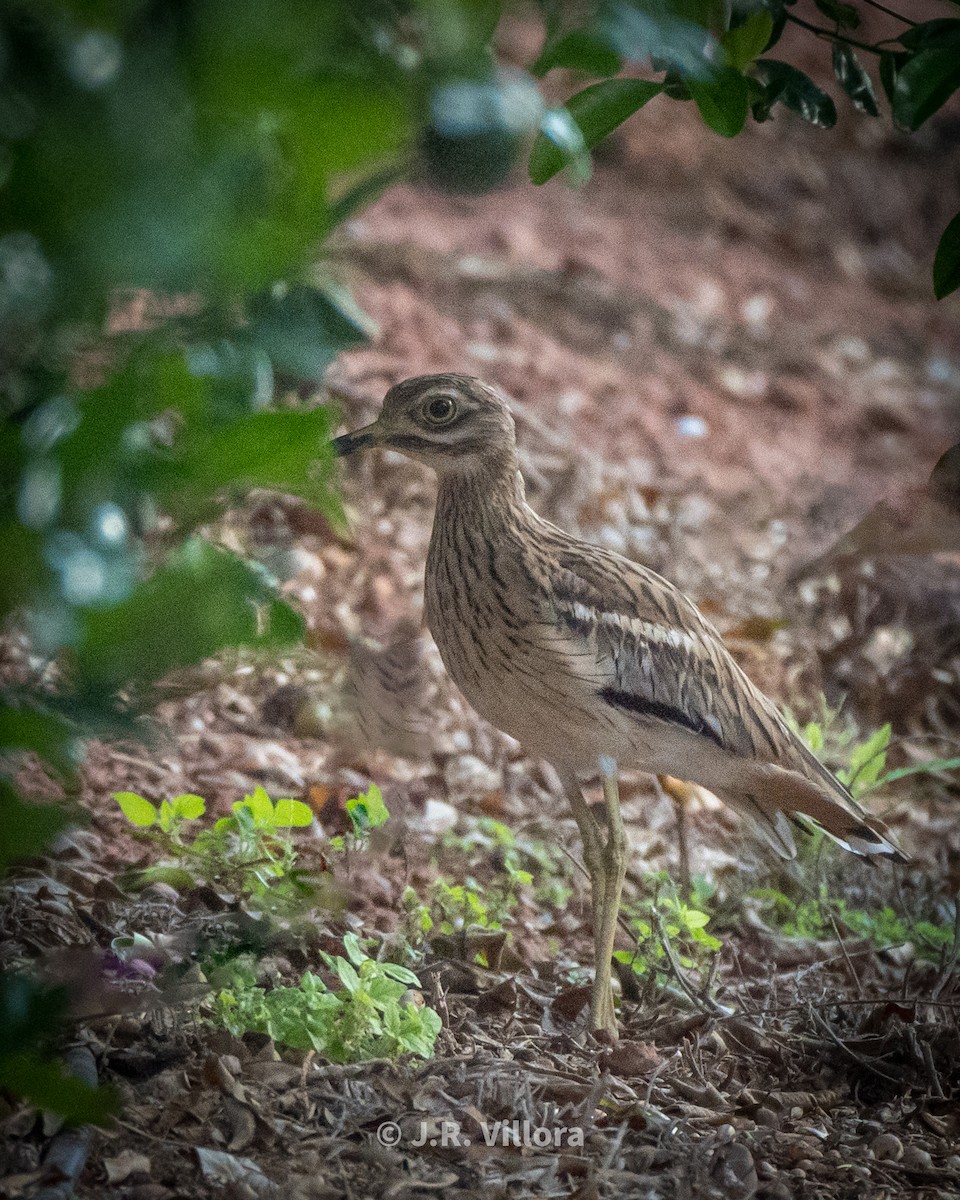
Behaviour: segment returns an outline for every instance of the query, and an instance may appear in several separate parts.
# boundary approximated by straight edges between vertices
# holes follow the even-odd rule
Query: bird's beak
[[[336,457],[348,456],[354,452],[377,444],[378,438],[377,421],[362,428],[334,439],[332,445]]]

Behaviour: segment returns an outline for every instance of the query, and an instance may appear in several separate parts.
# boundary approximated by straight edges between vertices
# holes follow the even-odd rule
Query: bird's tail
[[[863,857],[886,857],[903,864],[909,859],[887,832],[882,822],[866,813],[840,783],[823,767],[824,785],[796,772],[771,764],[752,764],[742,787],[723,790],[722,798],[748,819],[761,836],[784,858],[794,858],[797,852],[790,824],[819,828],[848,851]]]

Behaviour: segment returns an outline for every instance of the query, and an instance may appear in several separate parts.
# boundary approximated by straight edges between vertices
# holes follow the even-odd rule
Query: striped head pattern
[[[444,474],[472,472],[492,466],[516,471],[515,431],[513,418],[506,401],[495,389],[473,377],[451,374],[437,374],[414,377],[398,383],[387,392],[380,415],[373,423],[336,439],[333,444],[336,455],[343,456],[364,448],[377,446],[397,450],[430,466]]]

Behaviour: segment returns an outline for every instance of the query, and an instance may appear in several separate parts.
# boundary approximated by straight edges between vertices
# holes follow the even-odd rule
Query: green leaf
[[[553,68],[564,68],[576,70],[599,77],[604,77],[617,74],[622,66],[622,58],[600,37],[589,30],[582,29],[569,31],[554,38],[548,38],[538,57],[529,69],[534,76],[541,77]]]
[[[186,793],[177,796],[170,802],[175,816],[179,818],[191,820],[197,819],[205,813],[206,808],[204,799],[198,795]]]
[[[0,1059],[0,1085],[34,1104],[39,1109],[58,1114],[70,1125],[91,1124],[106,1126],[110,1124],[109,1118],[119,1110],[119,1098],[113,1089],[108,1087],[93,1088],[66,1072],[61,1064],[32,1053],[23,1053]]]
[[[192,523],[209,518],[216,510],[218,492],[233,496],[253,487],[271,488],[316,502],[335,515],[340,510],[327,486],[331,476],[330,417],[323,407],[305,411],[265,411],[250,413],[212,431],[189,429],[171,457],[144,466],[143,482],[156,493],[164,506],[183,523]]]
[[[60,714],[47,711],[28,702],[21,704],[0,704],[0,753],[6,754],[12,751],[33,751],[60,772],[69,773],[76,765],[78,740],[76,727]]]
[[[346,809],[354,826],[355,832],[362,833],[372,828],[376,828],[383,825],[389,818],[389,813],[383,801],[380,788],[376,784],[372,784],[367,792],[356,797],[348,799],[346,803]]]
[[[129,792],[119,792],[112,796],[130,823],[141,828],[149,828],[158,822],[159,814],[156,806],[137,793]]]
[[[871,79],[851,47],[834,41],[832,49],[832,62],[835,76],[858,110],[872,116],[879,116],[879,108]]]
[[[8,783],[0,780],[0,875],[15,861],[34,857],[42,853],[62,830],[70,823],[68,815],[61,806],[49,803],[37,805],[23,800]]]
[[[733,67],[725,67],[709,80],[687,79],[687,86],[705,124],[722,136],[735,137],[744,127],[748,111],[749,101],[747,81],[741,72]]]
[[[728,30],[720,38],[729,65],[741,71],[767,48],[773,31],[773,19],[768,9],[760,8],[754,12],[741,24]]]
[[[960,48],[960,18],[940,18],[914,25],[898,38],[901,44],[911,50]]]
[[[328,366],[341,351],[367,341],[367,331],[354,312],[347,311],[343,303],[337,303],[331,295],[317,288],[301,285],[277,285],[269,291],[254,297],[249,304],[249,334],[267,352],[275,367],[306,380],[320,381]]]
[[[910,61],[911,55],[905,52],[895,52],[884,49],[879,56],[879,76],[883,89],[888,101],[892,105],[895,93],[897,77],[904,64]]]
[[[848,768],[837,773],[837,777],[857,795],[874,785],[883,771],[891,735],[891,724],[886,724],[877,730],[864,742],[854,747]]]
[[[592,85],[571,97],[564,107],[581,132],[585,145],[589,148],[596,144],[663,90],[663,84],[633,79],[617,79]],[[560,171],[569,162],[569,157],[542,132],[537,137],[530,157],[529,172],[532,183],[542,184]]]
[[[279,827],[307,827],[313,822],[313,813],[308,805],[300,801],[284,798],[277,801],[274,810],[274,822]]]
[[[392,963],[383,963],[381,966],[384,974],[410,987],[418,988],[419,989],[421,985],[417,975],[408,969],[400,965]]]
[[[235,802],[232,807],[235,813],[245,808],[249,811],[258,827],[273,827],[276,823],[274,805],[265,789],[261,786],[257,786],[252,794],[246,796],[243,801]]]
[[[902,128],[913,131],[917,129],[943,106],[960,85],[960,50],[954,46],[947,48],[932,48],[921,51],[903,65],[896,76],[892,104],[894,120]]]
[[[960,287],[960,212],[949,223],[939,241],[934,262],[933,273],[934,291],[937,298],[942,299]]]
[[[875,786],[885,785],[913,775],[960,770],[960,757],[936,759],[891,770],[878,779]]]
[[[822,13],[837,24],[838,28],[853,30],[860,26],[860,16],[856,8],[851,4],[842,2],[842,0],[815,0],[816,6]]]
[[[359,967],[367,957],[360,944],[359,937],[354,932],[347,932],[342,938],[345,951],[350,962]]]
[[[126,600],[110,608],[86,611],[79,616],[80,634],[73,662],[86,688],[92,693],[155,680],[174,668],[196,663],[228,646],[289,644],[302,638],[303,620],[275,595],[260,572],[238,557],[197,538],[186,543]]]
[[[755,118],[760,121],[766,119],[773,105],[780,103],[811,123],[823,128],[831,128],[836,122],[837,116],[834,101],[804,73],[791,65],[782,61],[769,59],[758,59],[754,65],[759,78],[764,85],[765,93],[763,100],[755,103],[753,109]]]

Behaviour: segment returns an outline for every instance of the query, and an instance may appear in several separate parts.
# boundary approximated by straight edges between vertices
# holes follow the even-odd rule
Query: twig
[[[882,52],[878,47],[847,36],[823,27],[815,25],[789,12],[785,14],[786,20],[808,30],[821,38],[850,45],[879,56]]]
[[[866,4],[907,25],[915,27],[918,23],[885,6],[877,0],[863,0]]]
[[[887,1074],[859,1055],[843,1042],[826,1021],[815,1011],[811,1005],[807,1005],[807,1010],[815,1025],[819,1026],[824,1033],[849,1057],[861,1067],[880,1078],[899,1086],[903,1086],[903,1080]]]
[[[735,1011],[714,1001],[709,995],[698,995],[688,982],[676,958],[660,913],[653,907],[651,912],[658,935],[674,977],[687,997],[696,1007],[713,1015],[728,1016],[734,1015]]]

